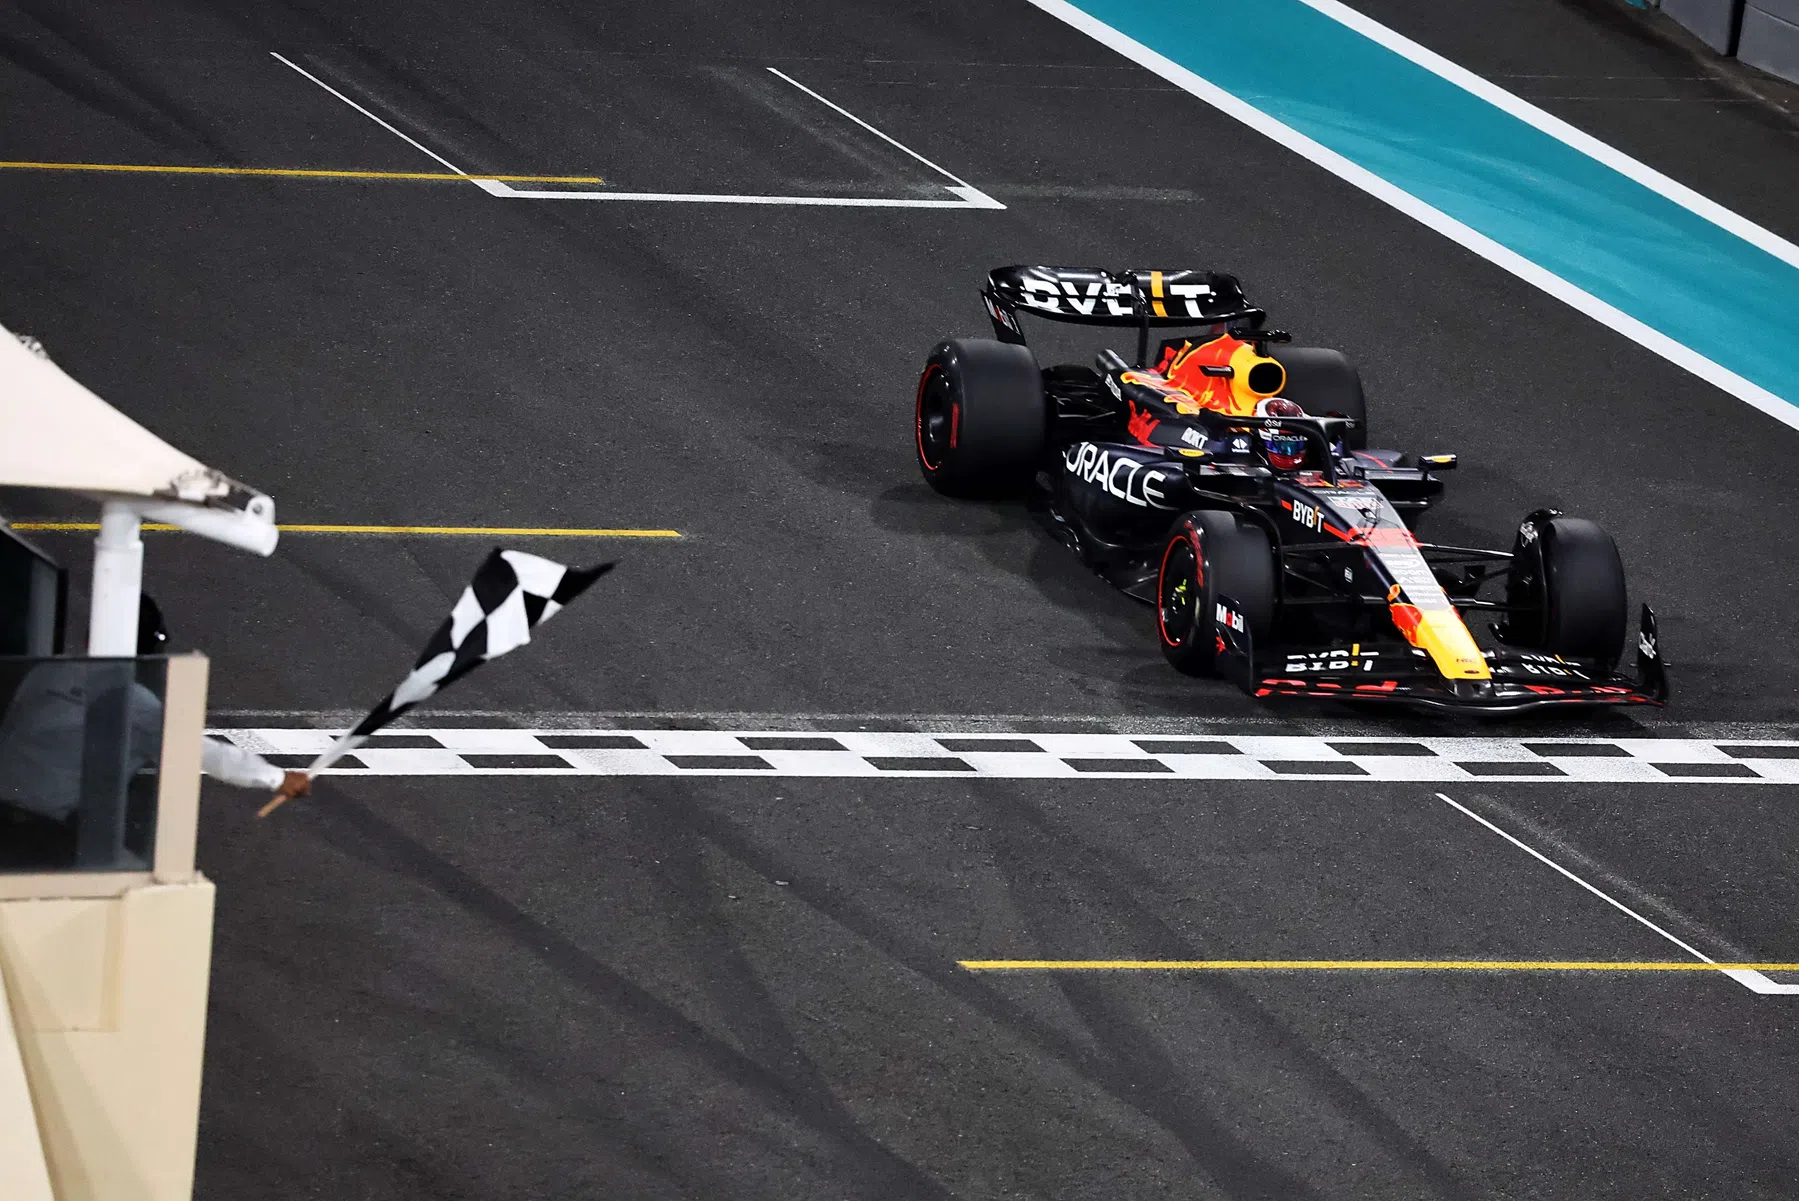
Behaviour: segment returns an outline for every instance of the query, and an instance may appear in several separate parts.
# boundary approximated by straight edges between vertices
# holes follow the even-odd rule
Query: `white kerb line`
[[[1645,187],[1711,223],[1791,265],[1799,267],[1799,247],[1785,239],[1493,83],[1336,0],[1300,0],[1304,4],[1422,68]]]
[[[1027,0],[1039,8],[1229,116],[1555,298],[1791,428],[1799,429],[1799,408],[1769,390],[1728,369],[1407,192],[1382,177],[1096,19],[1067,0]]]
[[[772,74],[800,90],[884,141],[962,187],[971,187],[967,182],[911,149],[825,97],[776,68],[771,66],[766,69]]]
[[[271,51],[271,56],[291,69],[447,168],[454,173],[468,178],[473,182],[481,182],[387,121],[279,53]]]
[[[1438,798],[1568,879],[1693,956],[1702,962],[1713,963],[1717,961],[1541,853],[1466,806],[1442,793],[1435,793]],[[1742,969],[1725,969],[1722,974],[1729,976],[1752,991],[1761,994],[1799,994],[1799,985],[1779,984],[1757,971]]]

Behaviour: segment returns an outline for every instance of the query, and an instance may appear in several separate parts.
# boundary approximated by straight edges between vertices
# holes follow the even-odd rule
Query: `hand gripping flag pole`
[[[610,562],[590,568],[572,568],[537,556],[496,548],[484,561],[442,625],[435,632],[407,677],[354,728],[341,736],[305,770],[312,777],[384,727],[479,665],[527,643],[533,631],[615,566]],[[257,814],[265,818],[289,798],[284,793],[271,799]]]

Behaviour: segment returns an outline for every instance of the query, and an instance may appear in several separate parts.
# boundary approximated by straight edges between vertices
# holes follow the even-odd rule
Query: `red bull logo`
[[[1142,445],[1152,446],[1151,435],[1160,422],[1148,410],[1139,408],[1133,401],[1129,407],[1129,416],[1127,426],[1129,435]]]

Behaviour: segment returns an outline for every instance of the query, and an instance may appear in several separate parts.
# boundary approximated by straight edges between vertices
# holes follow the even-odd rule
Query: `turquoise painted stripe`
[[[1075,7],[1634,318],[1789,402],[1799,405],[1799,270],[1297,0],[1074,0]],[[1703,194],[1705,181],[1687,180]]]

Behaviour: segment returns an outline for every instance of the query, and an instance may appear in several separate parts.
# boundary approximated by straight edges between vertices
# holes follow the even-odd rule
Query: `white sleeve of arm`
[[[271,792],[279,789],[284,780],[285,773],[255,753],[218,739],[208,737],[203,739],[202,758],[202,772],[225,783],[247,788],[260,788]]]

